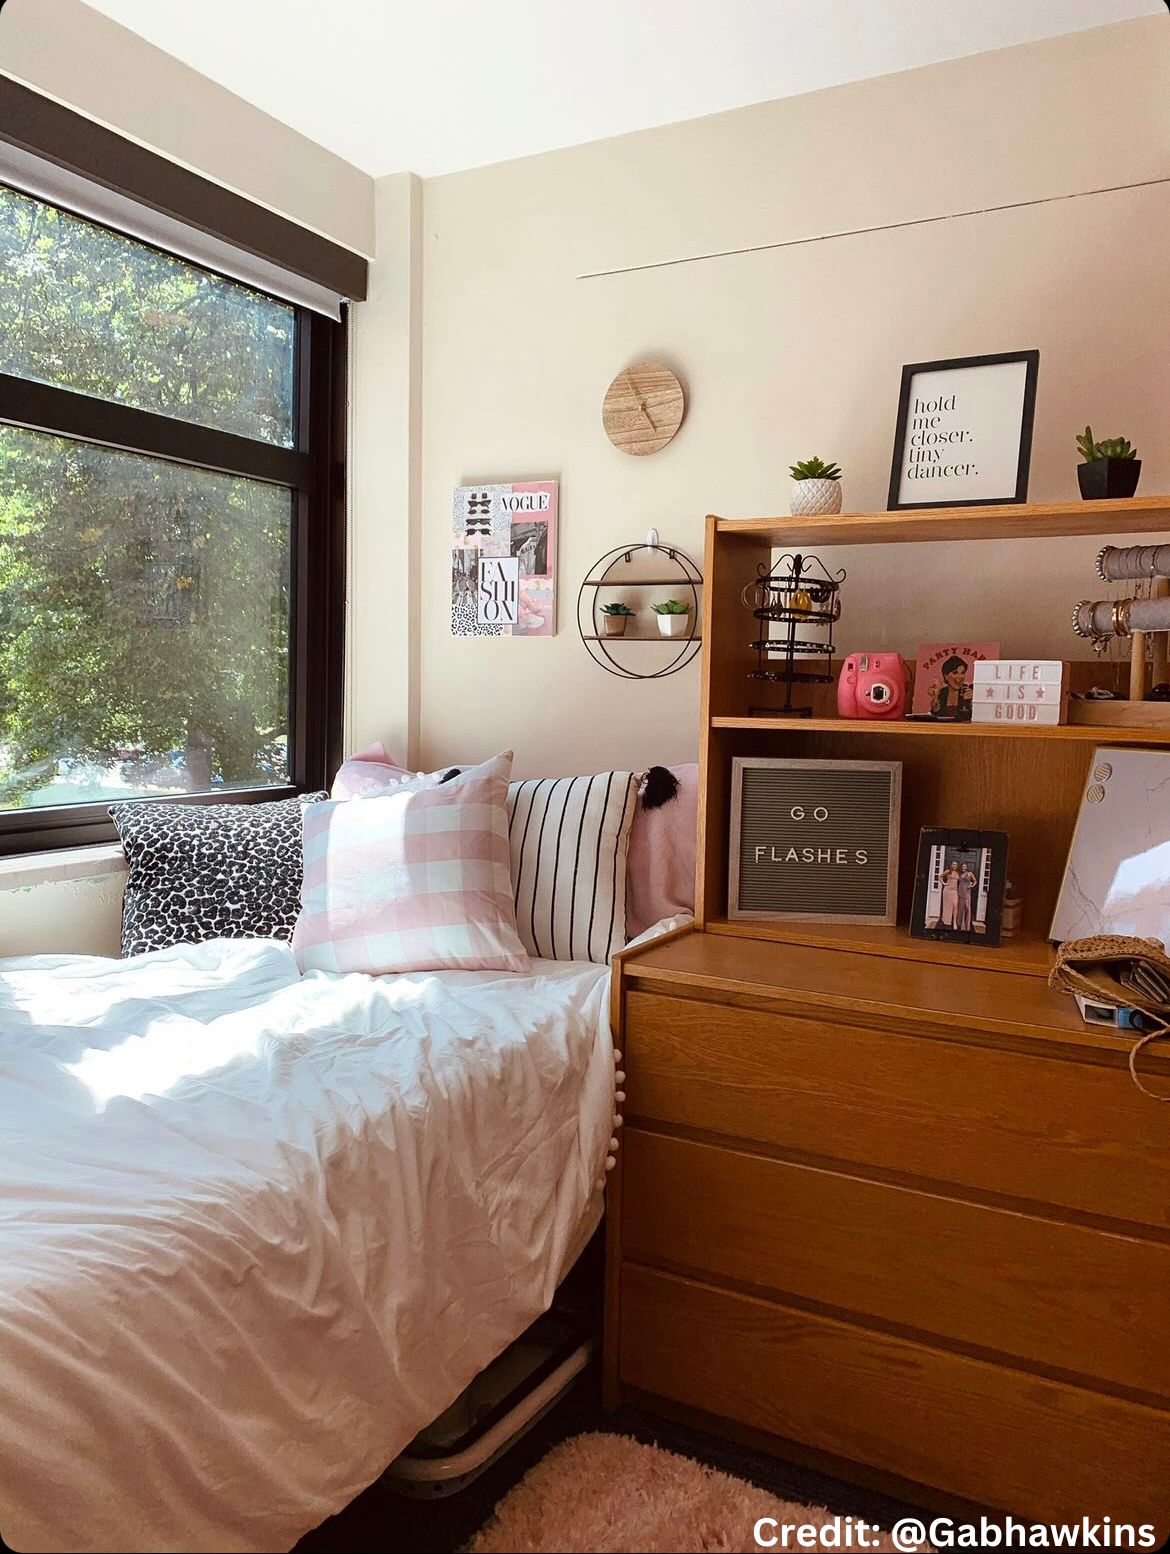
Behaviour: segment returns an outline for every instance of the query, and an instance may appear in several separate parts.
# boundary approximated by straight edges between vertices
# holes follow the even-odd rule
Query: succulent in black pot
[[[1136,448],[1125,438],[1095,440],[1090,427],[1086,426],[1084,433],[1077,436],[1076,443],[1084,461],[1078,467],[1078,481],[1082,498],[1086,500],[1121,499],[1134,497],[1140,476],[1141,464]]]

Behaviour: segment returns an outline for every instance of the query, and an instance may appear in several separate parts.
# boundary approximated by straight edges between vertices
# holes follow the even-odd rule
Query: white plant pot
[[[807,479],[792,481],[790,505],[791,515],[798,517],[808,517],[840,513],[842,506],[842,488],[840,480],[826,479]]]
[[[656,617],[660,634],[665,637],[676,638],[686,636],[689,632],[690,616],[689,611],[685,614],[657,614]]]

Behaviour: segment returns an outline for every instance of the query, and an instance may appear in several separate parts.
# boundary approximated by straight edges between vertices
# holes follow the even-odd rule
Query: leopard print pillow
[[[302,813],[304,805],[329,797],[320,792],[267,803],[199,805],[161,801],[119,803],[109,807],[129,864],[122,919],[122,952],[124,956],[220,937],[231,938],[269,937],[289,941],[299,912],[303,868]]]

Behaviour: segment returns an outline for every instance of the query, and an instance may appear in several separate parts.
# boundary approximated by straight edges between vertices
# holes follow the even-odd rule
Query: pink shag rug
[[[753,1532],[760,1518],[773,1518],[778,1525],[762,1529],[777,1550],[798,1548],[794,1532],[783,1543],[783,1526],[838,1526],[837,1542],[812,1547],[858,1548],[858,1539],[843,1536],[850,1519],[817,1507],[785,1502],[747,1482],[668,1451],[611,1433],[588,1433],[569,1439],[552,1450],[501,1500],[491,1518],[467,1546],[467,1554],[655,1554],[731,1554],[762,1549]],[[866,1526],[871,1549],[893,1549],[893,1544]]]

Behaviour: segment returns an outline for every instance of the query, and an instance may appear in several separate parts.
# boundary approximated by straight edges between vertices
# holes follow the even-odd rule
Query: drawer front
[[[641,1263],[663,1264],[819,1303],[1115,1385],[1170,1397],[1170,1245],[1062,1223],[630,1128],[623,1143],[622,1256]]]
[[[626,996],[624,1031],[628,1076],[627,1114],[840,1160],[857,1162],[1165,1228],[1170,1225],[1170,1134],[1163,1108],[1139,1093],[1123,1067],[1114,1068],[731,1007],[634,991]]]
[[[1103,1519],[1154,1523],[1164,1534],[1170,1478],[1170,1414],[763,1301],[627,1265],[622,1272],[621,1379],[624,1385],[987,1505],[1044,1521]]]

